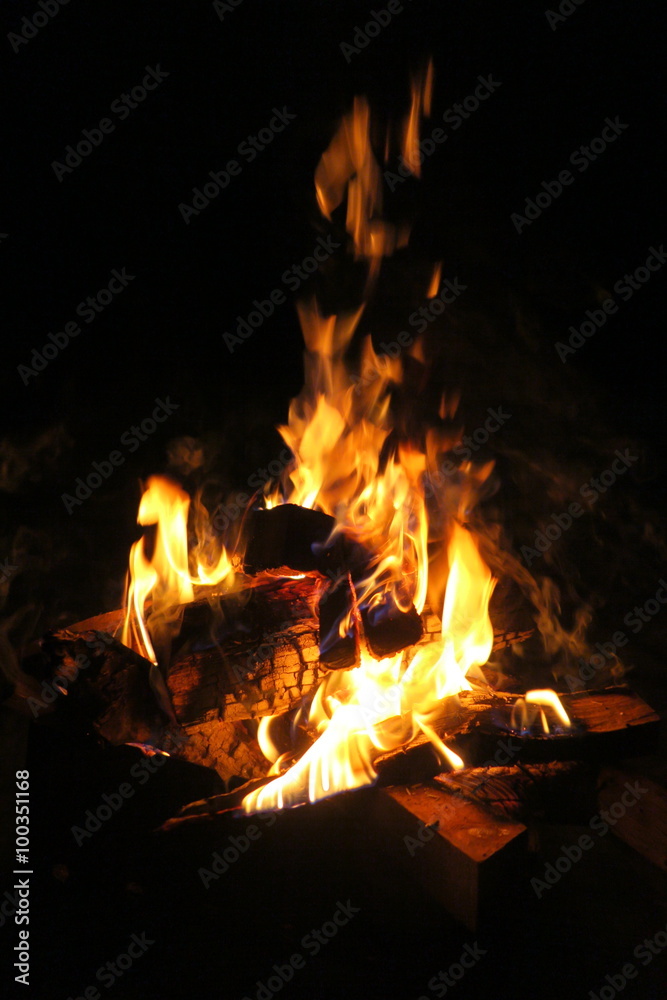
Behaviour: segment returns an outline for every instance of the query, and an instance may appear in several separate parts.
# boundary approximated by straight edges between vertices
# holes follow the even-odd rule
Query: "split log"
[[[166,673],[166,680],[178,722],[190,724],[222,718],[231,721],[254,718],[286,711],[317,686],[329,666],[339,668],[340,662],[321,662],[319,655],[320,630],[315,607],[322,590],[322,578],[306,576],[302,579],[255,579],[254,585],[239,592],[220,596],[219,602],[212,605],[202,600],[183,606],[183,626]],[[122,611],[107,613],[74,625],[68,630],[75,633],[96,630],[119,636],[122,626]],[[437,616],[427,610],[421,616],[422,634],[417,647],[440,637],[441,623]],[[495,633],[494,648],[498,649],[522,637],[519,633],[505,630]],[[352,665],[348,656],[343,662]]]
[[[360,645],[359,631],[355,606],[355,598],[349,577],[342,576],[330,584],[320,599],[318,607],[319,633],[319,656],[321,664],[332,670],[352,668],[359,663]],[[347,624],[342,635],[340,626],[344,620]]]
[[[318,571],[325,575],[329,569],[334,573],[340,572],[340,560],[337,556],[338,546],[324,548],[335,527],[335,519],[321,511],[304,508],[287,502],[267,510],[255,508],[250,511],[247,530],[248,539],[244,556],[245,571],[251,574],[286,567],[293,571],[303,572]]]
[[[362,609],[362,618],[365,637],[372,655],[379,660],[394,655],[404,648],[414,646],[422,637],[424,630],[422,619],[412,604],[407,611],[402,611],[395,604],[390,594],[383,603],[371,609],[367,608]]]
[[[464,692],[446,702],[442,716],[433,727],[449,748],[459,754],[468,766],[492,766],[511,761],[535,763],[559,760],[600,761],[652,752],[657,742],[660,730],[660,718],[646,703],[626,687],[618,686],[598,691],[561,694],[561,700],[573,724],[571,730],[558,729],[551,735],[516,733],[510,726],[511,711],[520,696],[498,692]],[[442,769],[432,744],[421,735],[405,748],[385,753],[375,760],[375,766],[382,784],[409,784],[434,775]]]

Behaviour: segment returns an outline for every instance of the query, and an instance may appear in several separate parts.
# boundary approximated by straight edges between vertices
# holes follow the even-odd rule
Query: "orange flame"
[[[315,171],[315,187],[318,206],[326,219],[331,220],[333,213],[347,197],[346,228],[351,237],[355,257],[371,260],[369,279],[377,275],[381,258],[406,245],[409,237],[409,228],[392,225],[381,217],[383,200],[381,171],[373,149],[370,108],[365,97],[356,96],[351,112],[345,115],[327,150],[323,154]],[[419,133],[421,117],[430,112],[434,65],[430,61],[425,72],[413,80],[411,106],[402,137],[403,158],[414,175],[419,177]],[[384,160],[388,159],[391,140],[387,131],[384,143]]]
[[[511,717],[511,724],[513,728],[520,731],[532,728],[538,716],[538,708],[528,706],[539,706],[539,716],[543,731],[546,735],[552,731],[542,706],[551,708],[564,728],[570,728],[572,724],[568,715],[557,694],[552,689],[535,689],[526,693],[525,698],[519,698],[513,707]]]
[[[315,302],[298,306],[306,349],[304,390],[290,405],[287,424],[278,430],[294,456],[277,488],[266,490],[265,506],[287,502],[326,512],[335,522],[331,540],[341,535],[370,553],[364,579],[354,581],[356,604],[368,611],[390,601],[398,608],[423,610],[428,594],[432,608],[442,607],[442,636],[409,652],[377,661],[364,649],[358,668],[330,673],[315,694],[305,720],[318,739],[289,770],[282,774],[287,758],[275,742],[272,717],[260,720],[258,739],[275,779],[244,798],[245,812],[295,805],[373,782],[377,756],[424,734],[450,768],[464,767],[463,761],[437,735],[446,701],[471,688],[470,678],[487,662],[494,641],[488,608],[495,581],[482,558],[475,536],[463,525],[493,467],[463,463],[427,503],[425,482],[443,483],[437,471],[440,458],[459,441],[458,432],[442,430],[457,410],[458,396],[441,399],[441,427],[429,427],[417,441],[399,433],[392,416],[392,393],[403,380],[403,361],[376,354],[370,336],[363,341],[357,375],[348,368],[346,358],[365,306],[348,316],[322,316]],[[231,584],[234,576],[229,554],[213,539],[201,536],[189,547],[190,496],[164,477],[151,477],[140,503],[138,522],[153,530],[133,546],[123,642],[145,651],[155,665],[154,634],[175,621],[174,607],[192,601],[200,588]],[[365,98],[356,98],[315,170],[317,203],[327,220],[347,200],[345,225],[356,257],[369,260],[369,281],[376,275],[382,258],[406,241],[407,235],[382,219],[382,175],[372,147],[370,111]],[[419,175],[419,124],[422,114],[429,114],[434,70],[431,63],[423,75],[413,81],[411,107],[401,141],[405,162]],[[526,717],[545,704],[566,724],[570,722],[554,692],[536,691],[525,696]],[[424,362],[423,346],[418,341],[410,351],[413,366]],[[440,268],[437,264],[427,293],[433,298],[440,284]],[[389,133],[383,155],[389,154]]]
[[[421,177],[421,171],[419,141],[419,128],[422,115],[430,116],[433,81],[433,64],[431,59],[424,74],[413,79],[411,91],[412,95],[411,107],[405,125],[403,139],[403,161],[410,171],[417,177]]]

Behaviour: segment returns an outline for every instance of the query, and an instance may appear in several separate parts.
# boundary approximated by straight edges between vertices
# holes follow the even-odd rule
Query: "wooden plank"
[[[527,829],[522,823],[493,816],[476,804],[463,801],[447,793],[432,782],[411,787],[399,786],[376,790],[368,799],[368,821],[383,850],[402,868],[410,874],[458,920],[471,930],[478,930],[496,911],[501,900],[503,909],[512,910],[514,886],[518,891],[526,880],[522,876],[527,849]]]
[[[603,768],[599,780],[598,801],[601,812],[607,812],[610,828],[615,835],[663,871],[667,871],[667,765],[664,761],[653,758],[633,761]],[[639,797],[626,808],[623,797],[632,802],[627,786],[636,790]]]

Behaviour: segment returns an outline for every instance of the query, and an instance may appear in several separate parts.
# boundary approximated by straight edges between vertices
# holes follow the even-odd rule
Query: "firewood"
[[[403,649],[415,645],[421,639],[424,630],[422,619],[412,604],[407,611],[401,610],[396,604],[391,594],[387,594],[382,603],[372,608],[363,608],[361,613],[366,641],[371,652],[375,658],[380,659],[394,655]]]
[[[499,816],[529,824],[535,820],[572,823],[587,822],[596,810],[596,792],[599,768],[596,763],[576,761],[554,761],[546,763],[464,768],[463,770],[435,775],[433,780],[442,789],[458,798],[473,802]]]
[[[325,548],[325,544],[331,535],[336,523],[334,518],[322,512],[287,503],[268,509],[254,509],[250,511],[247,533],[248,538],[244,559],[245,572],[252,574],[265,570],[285,567],[300,572],[319,571],[326,575],[327,569],[335,567],[336,551],[332,548]]]
[[[355,606],[355,599],[349,576],[342,575],[328,586],[320,599],[318,606],[319,632],[319,653],[320,663],[332,670],[352,668],[359,663],[359,631]],[[343,623],[343,634],[341,634],[341,623]]]
[[[498,818],[475,803],[461,800],[449,795],[433,782],[411,787],[400,786],[375,790],[367,799],[367,822],[380,846],[394,862],[412,876],[458,920],[471,930],[477,930],[497,914],[498,900],[502,898],[504,907],[516,905],[516,900],[509,897],[526,881],[523,877],[527,848],[527,830],[523,824],[515,820]]]
[[[300,580],[261,577],[253,579],[250,586],[236,593],[224,594],[212,606],[204,599],[184,606],[181,635],[175,645],[165,678],[179,722],[193,723],[205,718],[248,719],[286,711],[318,684],[326,668],[357,665],[347,649],[340,659],[322,660],[318,654],[321,631],[315,608],[318,598],[327,596],[321,607],[328,614],[329,592],[320,576],[306,576]],[[122,625],[122,611],[107,613],[71,626],[69,631],[75,633],[96,630],[119,636]],[[422,635],[419,646],[440,636],[440,620],[427,609],[422,616]],[[496,637],[496,648],[502,647],[515,636],[503,630]],[[331,600],[332,616],[337,612],[335,592]]]
[[[598,796],[599,807],[608,813],[609,826],[615,835],[663,871],[667,871],[667,766],[661,758],[635,760],[604,768],[600,776]],[[627,785],[638,790],[638,797],[631,807],[625,808],[623,797],[628,792]]]
[[[355,636],[355,658],[345,646],[336,661],[319,655],[320,630],[316,610],[318,599],[332,591],[318,573],[298,579],[254,577],[239,592],[220,595],[218,600],[198,600],[182,607],[182,631],[172,650],[171,662],[163,667],[167,704],[157,699],[149,679],[158,670],[117,641],[122,625],[122,612],[111,612],[79,623],[59,635],[57,644],[45,642],[44,650],[48,663],[45,678],[53,680],[67,658],[74,658],[87,633],[98,632],[115,637],[115,642],[101,645],[95,670],[82,673],[70,691],[70,710],[78,704],[82,715],[94,721],[99,733],[112,742],[142,742],[169,749],[170,729],[174,729],[174,720],[167,722],[168,707],[174,710],[176,730],[187,733],[188,743],[178,752],[189,760],[214,766],[225,779],[236,773],[248,778],[262,776],[266,764],[254,745],[254,728],[244,722],[267,715],[285,713],[316,689],[328,666],[354,665],[357,661]],[[420,645],[440,635],[440,620],[427,610],[422,617],[423,631]],[[331,598],[332,617],[336,613],[335,596]],[[323,614],[327,608],[328,600],[321,604]]]
[[[573,723],[571,730],[560,728],[552,735],[543,735],[536,731],[525,734],[514,732],[510,725],[511,710],[521,696],[497,692],[469,691],[446,701],[441,719],[434,724],[434,729],[448,747],[460,755],[468,766],[476,766],[512,762],[537,763],[558,760],[600,760],[651,752],[655,745],[660,732],[660,718],[646,703],[626,687],[618,686],[595,692],[586,691],[561,695],[561,700]],[[409,784],[434,775],[443,769],[431,744],[423,735],[406,747],[382,754],[374,763],[382,784]]]

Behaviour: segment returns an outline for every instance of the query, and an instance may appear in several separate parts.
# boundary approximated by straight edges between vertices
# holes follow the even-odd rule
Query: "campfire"
[[[319,229],[344,227],[354,275],[364,272],[359,301],[329,313],[315,297],[297,304],[305,348],[305,383],[279,431],[290,456],[279,475],[257,490],[237,519],[218,518],[201,491],[192,496],[175,480],[155,475],[146,482],[137,517],[144,531],[130,553],[126,607],[51,634],[43,643],[60,691],[90,715],[99,733],[113,744],[132,743],[214,768],[227,784],[228,793],[187,808],[173,825],[230,810],[242,813],[282,810],[375,784],[378,794],[368,813],[380,822],[415,832],[415,820],[438,837],[450,884],[441,891],[451,909],[472,926],[478,917],[479,870],[492,858],[522,850],[528,806],[576,783],[581,763],[618,750],[639,750],[654,735],[658,717],[626,688],[556,693],[546,676],[542,687],[526,690],[520,676],[509,677],[493,660],[501,649],[525,644],[527,660],[543,647],[569,665],[586,649],[581,627],[563,629],[537,580],[482,515],[483,499],[501,486],[492,460],[476,461],[465,446],[457,394],[442,392],[432,413],[424,403],[431,397],[428,353],[421,338],[407,335],[383,352],[361,329],[385,259],[408,248],[409,224],[389,220],[383,201],[382,169],[398,155],[414,177],[420,176],[420,124],[431,108],[432,65],[412,80],[410,107],[399,126],[382,129],[360,96],[341,122],[314,173]],[[420,295],[436,314],[444,309],[443,262],[431,261]],[[464,831],[452,803],[465,810]]]

